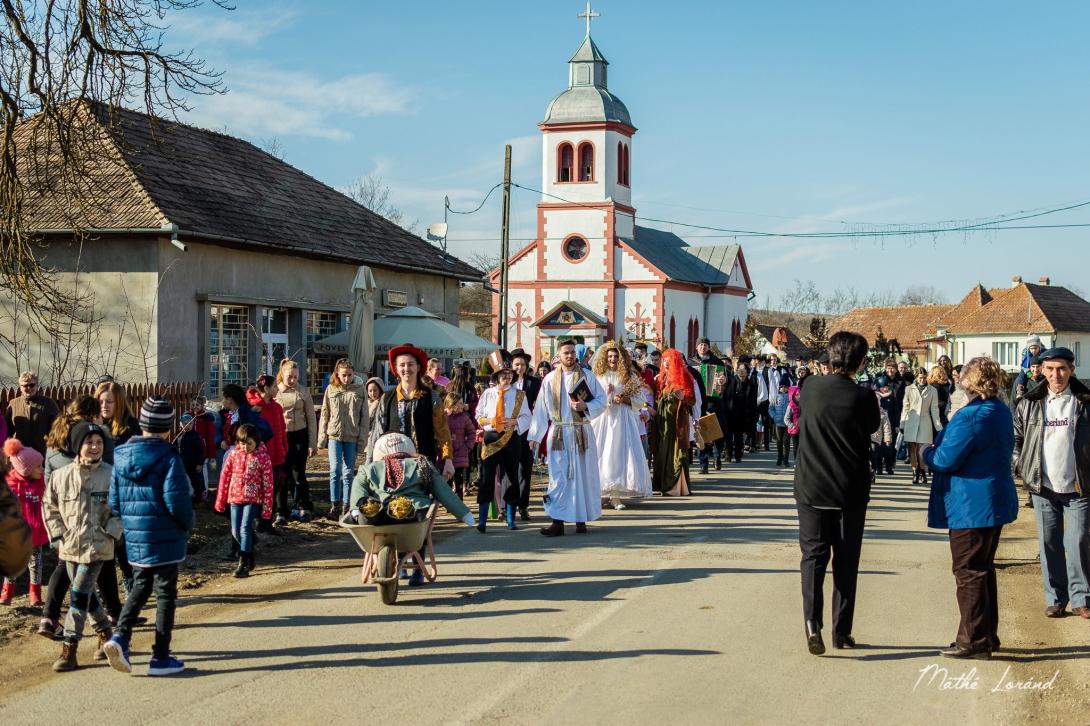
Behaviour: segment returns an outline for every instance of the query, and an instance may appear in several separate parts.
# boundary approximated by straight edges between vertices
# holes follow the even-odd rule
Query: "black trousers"
[[[824,606],[823,587],[826,570],[831,556],[834,582],[832,610],[833,633],[845,635],[852,634],[861,548],[866,516],[866,507],[844,510],[826,510],[799,503],[797,507],[799,519],[799,539],[802,556],[800,565],[802,585],[804,620],[817,622],[822,628]]]
[[[131,639],[132,631],[141,610],[146,604],[153,590],[156,597],[156,608],[155,639],[153,647],[153,658],[157,659],[169,657],[172,632],[174,626],[177,595],[178,563],[147,568],[134,568],[133,587],[118,620],[116,631],[128,643]]]
[[[518,506],[521,510],[528,509],[530,501],[531,481],[534,461],[537,453],[531,450],[527,436],[528,432],[524,434],[515,434],[520,441],[520,458],[519,462],[520,470],[520,492]]]
[[[494,498],[495,482],[497,471],[501,471],[508,479],[508,485],[503,495],[504,504],[519,505],[520,491],[519,463],[521,452],[522,441],[516,431],[501,449],[488,458],[483,459],[481,466],[482,477],[479,487],[477,500],[478,504],[485,504],[493,502]]]
[[[791,448],[791,437],[787,432],[786,426],[776,426],[774,430],[777,444],[777,460],[789,464]]]
[[[960,613],[960,623],[956,643],[962,647],[995,649],[998,645],[998,606],[997,581],[994,561],[1000,538],[1002,526],[986,528],[962,529],[950,529],[949,536],[952,559],[952,569],[957,585],[957,597]]]
[[[284,467],[286,480],[285,485],[285,490],[290,489],[293,493],[295,507],[299,509],[312,510],[313,506],[306,474],[307,455],[309,446],[309,429],[301,429],[297,431],[287,433],[287,452]]]
[[[469,482],[469,467],[456,467],[453,479],[454,490],[459,499],[463,499]]]
[[[285,463],[280,465],[274,465],[273,469],[274,489],[274,498],[275,514],[286,518],[290,516],[290,508],[288,503],[290,487],[288,481],[289,473],[288,475],[289,468],[285,459]]]
[[[770,451],[770,442],[774,434],[775,425],[768,413],[769,407],[769,401],[764,401],[757,404],[757,419],[761,422],[763,430],[763,446],[765,451]],[[754,439],[754,448],[756,451],[756,433]]]

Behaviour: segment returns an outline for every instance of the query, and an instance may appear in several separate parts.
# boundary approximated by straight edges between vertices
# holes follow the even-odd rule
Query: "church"
[[[590,36],[590,19],[595,16],[588,4],[586,37],[568,63],[568,88],[552,100],[539,127],[543,140],[541,201],[537,206],[536,240],[510,256],[506,347],[536,351],[535,359],[552,358],[557,337],[575,335],[594,348],[611,339],[647,341],[658,347],[675,347],[690,356],[699,337],[707,336],[722,352],[728,352],[744,327],[753,287],[740,245],[692,246],[673,233],[637,225],[632,199],[634,136],[637,130],[625,104],[607,88],[607,60]],[[491,285],[499,288],[500,270],[491,272]],[[493,295],[493,311],[498,321],[500,298]]]

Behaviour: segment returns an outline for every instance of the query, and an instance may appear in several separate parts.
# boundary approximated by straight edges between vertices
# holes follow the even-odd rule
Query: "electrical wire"
[[[496,184],[490,189],[477,207],[470,211],[461,211],[451,208],[448,201],[446,204],[446,209],[450,212],[454,214],[466,215],[473,214],[483,208],[494,191],[503,185],[502,182]]]

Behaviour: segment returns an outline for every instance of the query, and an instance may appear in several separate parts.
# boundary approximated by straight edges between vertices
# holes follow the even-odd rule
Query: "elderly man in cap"
[[[377,424],[371,430],[369,443],[372,447],[378,437],[386,433],[402,433],[412,439],[418,453],[439,465],[444,478],[449,481],[454,476],[453,451],[447,419],[439,394],[420,379],[420,373],[427,367],[428,357],[424,351],[410,344],[404,344],[391,349],[388,354],[390,369],[398,378],[397,385],[385,392],[379,401]]]
[[[532,414],[541,386],[541,378],[532,374],[532,357],[521,348],[516,348],[511,352],[512,366],[515,375],[514,388],[524,391],[529,410]],[[530,496],[532,471],[536,451],[530,449],[525,430],[519,434],[522,444],[519,459],[521,483],[521,490],[518,508],[522,521],[530,521],[528,509]]]
[[[480,397],[475,415],[484,430],[482,451],[481,480],[477,498],[479,509],[478,530],[485,532],[488,508],[495,498],[495,481],[498,470],[508,479],[503,496],[508,529],[515,529],[515,511],[521,499],[519,468],[525,436],[530,427],[531,413],[526,392],[513,386],[514,373],[511,356],[506,350],[497,350],[488,355],[488,361],[493,371],[491,378],[494,385],[485,390]]]
[[[1090,457],[1090,389],[1074,378],[1074,353],[1066,347],[1056,347],[1039,354],[1046,382],[1029,390],[1017,405],[1014,421],[1015,430],[1014,471],[1031,491],[1036,517],[1047,617],[1064,617],[1068,603],[1080,617],[1090,619]]]

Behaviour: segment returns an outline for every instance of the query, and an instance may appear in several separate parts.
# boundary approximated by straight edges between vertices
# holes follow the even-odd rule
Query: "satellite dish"
[[[445,223],[435,223],[428,226],[426,233],[428,241],[442,241],[446,239],[449,224]]]

